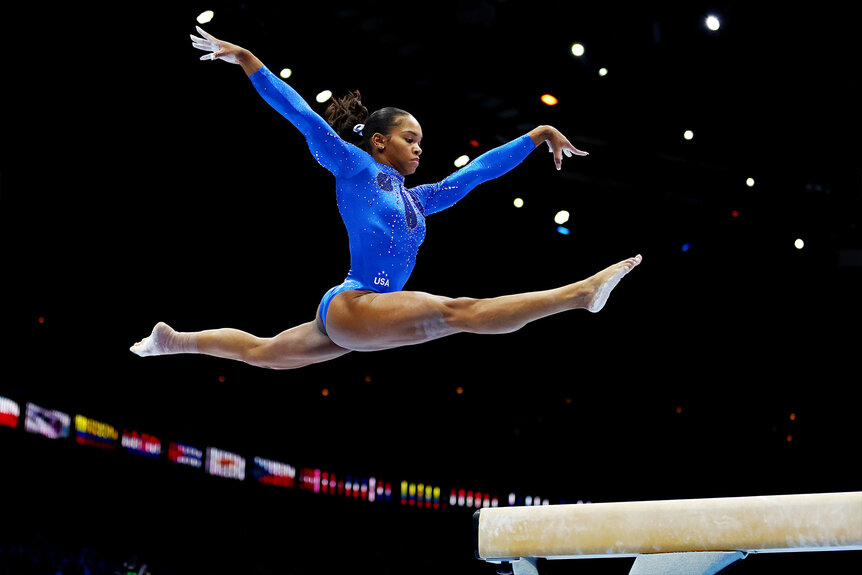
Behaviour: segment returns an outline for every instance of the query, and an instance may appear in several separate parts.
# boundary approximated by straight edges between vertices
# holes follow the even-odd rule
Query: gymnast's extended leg
[[[227,359],[239,360],[255,366],[276,369],[292,369],[336,358],[350,352],[335,344],[318,329],[315,320],[289,329],[271,338],[262,338],[237,329],[229,328],[215,329],[196,332],[177,332],[161,321],[155,326],[150,336],[132,346],[131,351],[141,356],[162,355],[185,353],[199,353]]]
[[[493,334],[512,332],[535,320],[568,310],[581,309],[597,312],[604,306],[611,291],[625,275],[641,262],[638,256],[611,266],[587,279],[555,289],[483,299],[442,297],[420,292],[401,291],[389,293],[349,290],[336,295],[329,307],[325,336],[315,321],[299,325],[270,338],[261,338],[236,329],[228,328],[191,332],[177,332],[162,322],[155,326],[151,335],[131,347],[131,351],[142,356],[184,353],[200,353],[217,357],[242,361],[256,366],[277,369],[292,369],[337,358],[351,351],[372,351],[422,343],[459,332]]]
[[[512,332],[535,320],[572,309],[586,309],[595,313],[604,306],[610,293],[622,278],[641,262],[641,256],[637,256],[613,265],[584,280],[555,289],[483,299],[463,298],[450,298],[419,292],[404,291],[388,293],[349,290],[336,295],[329,307],[326,327],[329,337],[341,347],[357,351],[373,351],[421,343],[457,333],[499,334]]]

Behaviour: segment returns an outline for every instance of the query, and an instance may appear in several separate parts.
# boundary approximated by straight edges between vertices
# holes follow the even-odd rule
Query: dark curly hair
[[[335,130],[341,138],[360,147],[368,153],[372,153],[371,138],[375,133],[388,134],[398,124],[401,117],[410,114],[402,109],[391,107],[382,108],[370,114],[366,107],[362,105],[360,93],[357,89],[340,98],[332,98],[324,114],[324,118]],[[355,132],[354,127],[358,124],[365,124],[362,135]]]

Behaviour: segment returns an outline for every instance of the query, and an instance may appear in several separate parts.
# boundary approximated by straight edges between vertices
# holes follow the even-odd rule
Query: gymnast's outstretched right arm
[[[370,158],[356,147],[342,140],[322,117],[313,111],[305,101],[293,88],[276,76],[251,52],[243,48],[216,38],[197,26],[197,31],[205,37],[201,38],[191,35],[193,46],[199,49],[210,52],[200,59],[205,60],[221,60],[240,65],[260,95],[277,111],[294,125],[305,137],[311,151],[319,163],[335,175],[351,176],[345,172],[358,170]]]

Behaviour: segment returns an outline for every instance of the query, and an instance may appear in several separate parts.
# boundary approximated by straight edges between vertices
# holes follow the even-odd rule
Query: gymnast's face
[[[379,143],[375,140],[378,152],[378,161],[389,165],[405,176],[414,174],[419,164],[419,158],[422,152],[420,145],[423,136],[421,127],[415,118],[409,114],[400,117],[398,122],[393,126],[388,135],[384,136],[375,133],[375,137],[380,136]],[[381,145],[383,150],[379,151]]]

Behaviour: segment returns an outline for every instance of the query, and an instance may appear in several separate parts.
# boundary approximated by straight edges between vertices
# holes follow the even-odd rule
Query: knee
[[[447,320],[451,326],[462,332],[481,334],[502,334],[514,332],[523,327],[523,322],[513,321],[509,316],[506,309],[502,308],[498,299],[455,298],[447,303]]]
[[[478,330],[483,323],[481,305],[479,299],[464,297],[461,297],[448,300],[444,304],[444,315],[446,324],[459,331],[466,332],[474,332]]]
[[[271,338],[257,338],[254,345],[250,346],[243,350],[240,359],[245,363],[257,367],[272,369],[277,369],[271,349]]]

